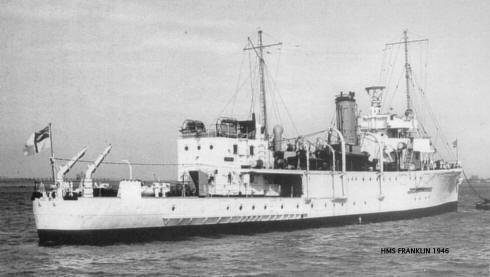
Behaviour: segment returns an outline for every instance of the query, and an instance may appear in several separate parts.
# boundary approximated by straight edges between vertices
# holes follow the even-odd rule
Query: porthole
[[[231,208],[228,206],[225,208],[228,210]]]
[[[314,206],[313,202],[311,205],[311,208],[315,207]]]
[[[200,150],[201,148],[201,146],[199,144],[197,147],[197,150]]]
[[[362,180],[364,183],[365,180],[363,176]]]
[[[264,210],[268,209],[267,208],[267,205],[264,205]]]
[[[253,204],[252,209],[253,210],[255,210],[255,206]]]
[[[372,178],[370,176],[369,181],[372,181]]]
[[[357,205],[356,204],[356,202],[353,202],[353,206]]]
[[[175,206],[173,205],[171,209],[173,212],[175,210]]]
[[[299,204],[297,204],[296,208],[299,209]]]
[[[189,148],[187,147],[189,146],[185,146],[184,149],[186,151],[188,151]]]
[[[211,150],[213,150],[214,146],[212,145],[210,145],[209,148]]]
[[[243,206],[241,204],[239,207],[239,210],[242,210]]]
[[[368,202],[364,201],[364,204],[367,205],[367,203]]]
[[[281,208],[282,210],[284,206],[282,205],[284,204],[281,204]]]
[[[327,203],[324,204],[325,208],[327,207]]]

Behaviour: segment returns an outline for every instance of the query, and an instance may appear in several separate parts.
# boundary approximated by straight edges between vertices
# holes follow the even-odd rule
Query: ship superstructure
[[[145,186],[141,180],[122,180],[114,197],[98,197],[93,193],[92,174],[110,150],[110,145],[88,170],[86,180],[76,194],[62,178],[58,182],[55,196],[48,192],[41,194],[33,202],[36,225],[41,241],[94,243],[106,241],[143,240],[154,238],[172,239],[178,236],[219,232],[254,232],[272,229],[299,228],[347,224],[355,224],[421,216],[456,210],[461,170],[457,162],[448,163],[435,158],[436,150],[429,137],[421,130],[415,114],[411,107],[410,93],[407,80],[407,110],[401,115],[382,112],[384,86],[373,86],[365,89],[370,99],[370,114],[359,116],[354,92],[340,93],[336,98],[336,124],[312,135],[285,139],[282,125],[273,126],[271,133],[268,125],[264,78],[264,64],[263,49],[280,44],[263,45],[261,30],[256,46],[249,38],[250,46],[244,49],[252,51],[257,55],[260,77],[260,111],[258,120],[254,112],[248,119],[240,120],[229,117],[218,118],[214,124],[207,126],[199,120],[184,120],[178,141],[178,185],[153,183],[151,187]],[[410,79],[408,59],[406,54],[406,79]],[[403,42],[407,53],[409,42],[406,33]],[[85,153],[85,149],[73,161],[70,166]]]

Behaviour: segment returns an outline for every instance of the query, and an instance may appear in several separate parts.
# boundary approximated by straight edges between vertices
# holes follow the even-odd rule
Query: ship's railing
[[[214,130],[209,130],[211,131],[199,132],[181,132],[181,137],[216,137],[217,135],[216,131]]]
[[[240,133],[232,134],[220,133],[215,130],[208,130],[210,131],[200,132],[181,132],[181,137],[185,138],[192,137],[218,137],[237,138],[244,138],[253,139],[253,136],[249,133]]]

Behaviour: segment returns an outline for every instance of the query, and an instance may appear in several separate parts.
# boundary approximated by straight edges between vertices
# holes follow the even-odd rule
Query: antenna
[[[262,30],[258,30],[258,46],[255,46],[250,38],[248,38],[249,44],[250,42],[251,47],[244,48],[243,50],[254,50],[259,60],[260,87],[260,104],[261,112],[260,114],[261,124],[263,127],[263,132],[266,139],[268,138],[268,132],[267,109],[266,100],[265,85],[265,81],[264,72],[265,62],[263,56],[263,49],[269,47],[281,45],[283,44],[281,42],[267,45],[263,45],[262,36]]]

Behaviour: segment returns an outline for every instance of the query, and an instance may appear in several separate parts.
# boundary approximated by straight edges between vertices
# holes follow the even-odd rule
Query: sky
[[[0,171],[0,176],[17,177],[50,177],[49,151],[27,157],[22,154],[23,146],[30,134],[52,123],[55,157],[69,158],[85,146],[89,146],[85,159],[92,160],[110,143],[114,147],[106,160],[116,162],[126,159],[136,163],[176,163],[178,130],[185,119],[198,119],[209,124],[225,112],[239,116],[246,115],[250,106],[250,84],[247,80],[249,53],[243,51],[249,37],[255,41],[258,29],[264,30],[264,43],[283,42],[280,48],[271,48],[266,55],[269,71],[275,82],[268,85],[276,91],[269,96],[281,111],[273,120],[282,119],[288,136],[313,132],[329,128],[334,108],[334,97],[341,91],[355,91],[361,110],[368,111],[365,87],[379,84],[384,57],[384,44],[400,40],[403,29],[409,29],[409,39],[429,38],[427,50],[423,54],[427,82],[424,92],[448,142],[458,139],[459,155],[467,174],[490,177],[490,159],[481,153],[490,147],[489,109],[490,61],[490,2],[434,0],[412,1],[157,1],[0,1]],[[167,178],[176,176],[176,166],[134,167],[134,175],[138,178]],[[96,177],[127,177],[126,166],[104,165],[96,173]],[[86,168],[86,164],[79,164],[67,175],[72,177]],[[422,61],[422,56],[412,55],[413,59]],[[405,97],[399,91],[397,97]]]

